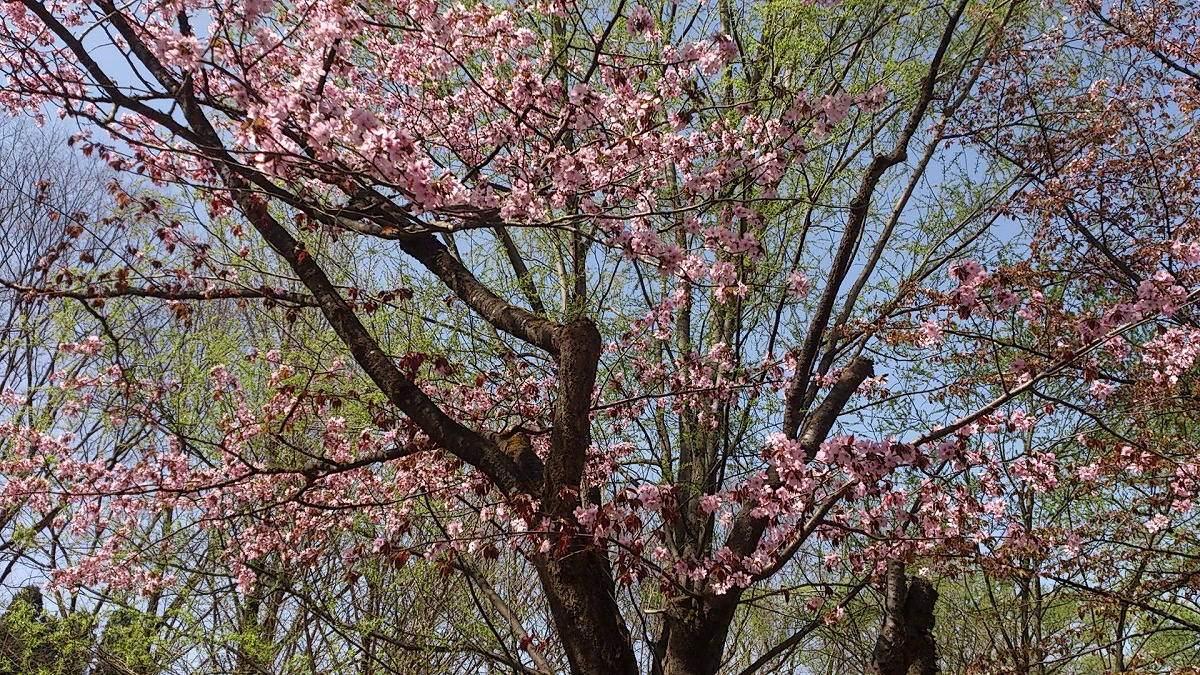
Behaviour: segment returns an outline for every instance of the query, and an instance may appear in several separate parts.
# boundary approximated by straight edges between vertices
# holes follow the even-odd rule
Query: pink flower
[[[857,98],[857,103],[865,112],[874,112],[880,109],[886,101],[887,95],[887,90],[882,84],[878,84]]]
[[[1152,377],[1156,383],[1165,383],[1173,387],[1178,381],[1178,376],[1190,369],[1200,354],[1200,332],[1175,328],[1170,328],[1154,339],[1145,344],[1143,359],[1147,364],[1157,367]]]
[[[100,352],[103,347],[103,343],[99,337],[93,335],[85,338],[81,341],[76,343],[60,343],[58,346],[58,351],[65,353],[77,354],[83,356],[91,356]]]
[[[1072,557],[1078,556],[1082,551],[1083,545],[1083,539],[1076,533],[1072,533],[1067,538],[1063,545],[1064,553],[1069,556]]]
[[[1025,431],[1033,427],[1036,423],[1037,419],[1022,410],[1015,410],[1010,416],[1010,423],[1015,431]]]
[[[1114,388],[1112,384],[1103,381],[1095,380],[1089,388],[1089,393],[1104,402],[1113,392]]]
[[[798,299],[805,298],[809,293],[811,289],[811,284],[807,275],[803,272],[797,271],[793,271],[788,275],[787,280],[788,292],[794,297]]]
[[[965,259],[951,265],[949,269],[949,273],[951,277],[957,279],[962,287],[974,287],[978,285],[988,277],[979,262],[972,259]]]
[[[848,113],[852,103],[852,99],[845,91],[840,93],[827,96],[822,99],[821,104],[821,108],[830,125],[836,125],[845,119]]]
[[[844,619],[846,613],[845,608],[839,605],[832,611],[825,614],[823,618],[823,623],[827,626],[832,626],[837,624]]]
[[[176,66],[186,70],[195,70],[200,65],[200,57],[204,53],[204,49],[197,38],[193,36],[185,36],[178,33],[169,33],[157,37],[151,43],[161,61],[168,66]]]
[[[914,341],[917,347],[928,348],[937,345],[943,340],[944,334],[940,325],[932,320],[926,320],[918,327],[916,337]]]
[[[234,567],[237,589],[243,594],[248,594],[253,588],[257,580],[256,574],[251,568],[237,563]]]
[[[634,7],[627,20],[627,26],[630,32],[643,35],[647,37],[652,37],[654,33],[655,23],[653,17],[645,7],[639,5]]]
[[[659,510],[663,506],[660,490],[657,485],[647,484],[637,486],[636,495],[638,499],[646,509],[653,511]]]
[[[736,270],[733,264],[727,261],[720,261],[713,264],[711,268],[710,276],[714,284],[718,286],[732,286],[737,280],[737,275]]]
[[[1165,529],[1169,526],[1170,522],[1168,518],[1163,513],[1155,516],[1146,522],[1145,525],[1146,530],[1152,534],[1156,533]]]
[[[574,512],[575,517],[582,527],[587,528],[591,528],[596,521],[599,508],[597,505],[591,505],[585,508],[583,507],[577,507]]]
[[[1192,242],[1186,243],[1177,240],[1172,242],[1171,251],[1171,255],[1186,263],[1193,263],[1200,262],[1200,242]]]

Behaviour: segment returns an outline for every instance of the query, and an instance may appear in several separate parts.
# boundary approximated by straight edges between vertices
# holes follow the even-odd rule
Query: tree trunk
[[[538,556],[535,561],[541,583],[549,603],[554,622],[573,675],[638,675],[638,665],[633,652],[631,638],[615,600],[615,586],[600,552],[593,549],[580,549],[559,557],[552,553]]]
[[[742,593],[742,589],[731,589],[727,594],[718,596],[708,593],[672,608],[660,642],[660,655],[661,671],[663,675],[716,675],[722,663],[730,627]]]
[[[885,583],[884,620],[872,657],[870,675],[935,675],[939,672],[936,644],[932,631],[934,624],[934,608],[938,595],[930,583],[923,579],[906,577],[904,563],[893,561],[888,564]]]

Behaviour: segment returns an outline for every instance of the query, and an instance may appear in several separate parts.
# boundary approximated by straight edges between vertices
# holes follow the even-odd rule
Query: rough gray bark
[[[893,560],[888,566],[885,583],[883,624],[872,657],[871,667],[868,672],[872,675],[935,675],[939,672],[936,643],[932,632],[934,624],[934,609],[938,595],[930,583],[924,579],[907,577],[903,563]]]

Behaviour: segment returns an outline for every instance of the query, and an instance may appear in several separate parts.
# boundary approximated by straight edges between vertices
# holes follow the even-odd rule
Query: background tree
[[[90,655],[92,638],[90,621],[86,615],[78,614],[60,619],[47,614],[44,609],[42,594],[36,587],[28,586],[15,594],[0,620],[0,673],[48,675],[82,675],[86,670]]]

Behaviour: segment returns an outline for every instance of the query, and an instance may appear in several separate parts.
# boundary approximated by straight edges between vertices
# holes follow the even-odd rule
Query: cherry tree
[[[1014,40],[988,73],[976,103],[962,121],[986,156],[1013,164],[1033,181],[1010,202],[1011,214],[1023,222],[1041,255],[1010,269],[1053,301],[1056,329],[1047,330],[1040,344],[1069,349],[1076,338],[1094,339],[1122,323],[1130,326],[1078,365],[1081,384],[1038,388],[1040,399],[1071,411],[1032,444],[1055,453],[1064,480],[1029,494],[1022,507],[1027,530],[1036,532],[1042,544],[998,561],[1022,581],[1025,607],[1043,603],[1043,593],[1069,597],[1080,617],[1091,617],[1090,636],[1080,639],[1078,625],[1018,650],[1013,663],[1074,658],[1085,649],[1103,656],[1093,668],[1169,670],[1173,653],[1193,653],[1196,595],[1188,580],[1194,573],[1193,484],[1196,470],[1192,399],[1195,271],[1195,107],[1197,46],[1192,34],[1197,15],[1188,3],[1077,3],[1061,15]],[[1160,288],[1170,294],[1159,318],[1150,321],[1144,310]],[[1031,351],[1025,362],[1036,364],[1046,358]]]
[[[1089,546],[1081,532],[1016,516],[1013,500],[1111,481],[1115,490],[1170,489],[1174,512],[1190,515],[1198,478],[1184,440],[1177,458],[1081,426],[1123,401],[1158,401],[1184,385],[1198,350],[1188,320],[1200,247],[1187,225],[1188,174],[1189,35],[1168,11],[1161,26],[1132,22],[1130,13],[1081,5],[1064,25],[1019,4],[959,2],[916,10],[904,4],[738,8],[729,3],[473,5],[430,2],[25,2],[0,3],[0,99],[13,110],[79,120],[74,146],[202,207],[185,219],[166,197],[116,189],[128,225],[102,253],[71,245],[83,231],[67,223],[43,283],[17,285],[29,298],[72,297],[101,312],[157,301],[185,326],[213,306],[240,337],[239,318],[259,305],[296,329],[190,356],[190,378],[164,378],[149,355],[102,331],[58,346],[76,367],[53,377],[73,408],[139,434],[128,444],[10,419],[0,500],[48,514],[102,546],[54,572],[54,585],[168,593],[185,567],[176,547],[198,532],[222,542],[216,560],[249,598],[334,561],[353,584],[371,585],[371,569],[422,564],[472,581],[521,656],[485,655],[527,671],[708,673],[761,668],[841,617],[863,588],[882,590],[883,619],[869,660],[877,673],[933,672],[933,578],[984,563],[1054,575]],[[1092,31],[1123,54],[1139,85],[1094,82],[1083,93],[1060,45]],[[784,616],[770,645],[731,640],[759,606]],[[540,597],[523,603],[488,580],[500,566],[536,574]],[[1141,532],[1164,532],[1173,518],[1158,498],[1139,498]],[[1113,198],[1109,184],[1149,175],[1180,176],[1149,199],[1142,184]],[[843,594],[828,589],[829,574],[859,579]],[[210,404],[201,415],[180,401],[199,394]],[[1047,441],[1071,429],[1070,453]],[[1148,132],[1154,154],[1130,150]]]

